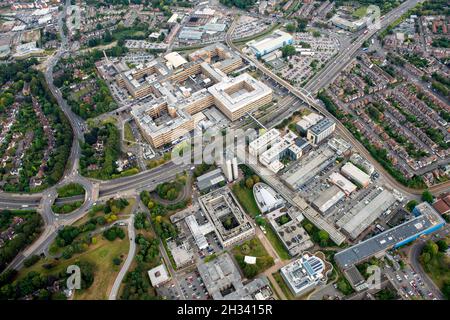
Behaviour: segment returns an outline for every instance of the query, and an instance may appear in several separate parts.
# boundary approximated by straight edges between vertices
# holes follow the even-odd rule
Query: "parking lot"
[[[416,299],[435,300],[436,298],[428,288],[422,279],[420,275],[415,272],[409,265],[406,265],[404,269],[396,271],[391,267],[387,265],[383,270],[391,281],[393,282],[399,291],[399,294],[403,297],[407,299]],[[396,259],[400,259],[397,256]]]
[[[205,300],[209,298],[209,295],[202,279],[199,274],[197,270],[193,271],[193,272],[186,274],[181,278],[180,277],[179,282],[181,289],[182,293],[186,299],[201,300]]]

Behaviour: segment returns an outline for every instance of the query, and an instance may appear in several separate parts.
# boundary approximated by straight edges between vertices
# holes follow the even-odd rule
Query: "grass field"
[[[352,16],[359,19],[360,18],[364,17],[365,16],[367,12],[367,7],[365,6],[361,6],[363,7],[360,7],[352,13]]]
[[[136,140],[132,132],[132,130],[130,125],[128,122],[124,124],[124,138],[129,142],[136,142]]]
[[[438,251],[438,254],[432,257],[428,263],[422,265],[424,269],[429,275],[437,286],[442,289],[442,288],[446,282],[450,282],[450,257],[444,253]],[[449,245],[450,241],[450,238],[447,238],[446,241]]]
[[[108,299],[108,296],[116,277],[123,263],[119,266],[114,265],[112,261],[114,257],[121,257],[122,261],[125,261],[129,248],[129,242],[127,236],[123,240],[117,239],[111,242],[107,240],[99,240],[100,246],[96,249],[89,252],[82,258],[96,264],[96,268],[94,281],[91,287],[86,290],[77,291],[74,298],[77,300],[101,300]]]
[[[232,249],[233,254],[244,274],[248,278],[252,278],[258,274],[266,270],[271,267],[274,263],[273,257],[269,255],[262,244],[257,237],[247,241],[242,244],[237,246]],[[251,256],[256,257],[256,264],[252,265],[245,263],[244,258],[246,256]]]
[[[255,218],[256,216],[261,214],[261,213],[258,207],[254,198],[252,189],[249,189],[245,187],[241,187],[239,183],[235,183],[232,188],[232,190],[234,194],[237,198],[239,202],[244,209],[251,217]]]
[[[91,300],[107,299],[111,288],[119,271],[121,266],[115,266],[112,261],[114,257],[121,257],[124,262],[129,249],[129,242],[127,237],[122,240],[118,239],[112,242],[105,239],[99,239],[95,245],[91,245],[87,251],[66,260],[62,259],[58,261],[48,258],[41,260],[37,263],[29,268],[20,269],[18,276],[18,280],[22,278],[30,271],[36,271],[43,275],[57,274],[61,272],[65,273],[68,266],[72,265],[81,260],[90,262],[95,264],[95,270],[94,281],[92,285],[89,289],[76,292],[74,298],[78,300]],[[42,266],[52,262],[56,264],[52,269],[46,269]]]
[[[288,252],[279,238],[271,226],[267,223],[266,227],[265,228],[266,232],[266,236],[279,256],[282,260],[289,260],[290,258],[289,252]]]

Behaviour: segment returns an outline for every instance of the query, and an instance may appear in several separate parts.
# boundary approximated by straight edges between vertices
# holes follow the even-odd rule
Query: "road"
[[[243,59],[248,61],[253,64],[262,72],[287,89],[296,96],[307,103],[318,112],[332,119],[336,122],[336,129],[346,140],[350,141],[357,151],[362,155],[368,159],[393,187],[402,192],[407,196],[420,195],[424,190],[410,188],[403,185],[396,180],[385,170],[383,166],[376,161],[367,150],[352,134],[346,127],[311,96],[311,94],[303,89],[297,89],[283,79],[279,77],[261,63],[254,57],[245,55],[231,40],[231,35],[236,25],[236,19],[227,31],[226,44],[240,54]],[[381,30],[371,30],[362,35],[324,68],[316,77],[312,79],[308,88],[313,89],[317,86],[323,87],[332,81],[334,77],[348,65],[352,60],[358,49],[361,47],[362,43]],[[385,16],[381,23],[383,28],[391,24],[396,19],[408,10],[424,0],[408,0]],[[436,195],[446,191],[450,190],[450,181],[448,182],[436,185],[429,188],[430,192]]]
[[[352,43],[347,48],[343,48],[340,53],[330,63],[308,82],[305,88],[308,92],[315,93],[320,89],[325,87],[334,80],[334,79],[352,60],[363,43],[368,40],[379,31],[385,28],[395,21],[398,18],[419,3],[426,1],[424,0],[410,0],[406,1],[396,8],[387,13],[380,22],[381,29],[374,28],[361,35]]]

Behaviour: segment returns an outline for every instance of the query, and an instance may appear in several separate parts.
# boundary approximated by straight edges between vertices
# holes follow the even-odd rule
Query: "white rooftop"
[[[162,264],[150,270],[149,269],[148,273],[151,283],[153,287],[157,287],[170,279],[170,277],[164,264]]]
[[[208,88],[208,91],[218,100],[231,112],[237,111],[244,106],[258,100],[262,97],[272,93],[272,89],[270,88],[262,82],[256,80],[247,73],[245,73],[233,78],[224,78],[222,82],[216,84]],[[238,86],[243,86],[237,91],[233,90]]]

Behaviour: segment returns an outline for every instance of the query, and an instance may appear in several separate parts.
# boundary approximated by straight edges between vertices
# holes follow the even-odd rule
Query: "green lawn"
[[[234,194],[237,198],[239,202],[244,209],[251,217],[255,218],[256,216],[261,214],[261,213],[255,201],[252,189],[249,189],[245,187],[241,187],[239,183],[235,183],[232,188],[232,190]]]
[[[268,222],[265,227],[266,232],[266,236],[279,256],[282,260],[289,260],[290,258],[289,252],[287,250],[280,239],[279,238],[276,233],[271,226],[270,226]]]
[[[77,291],[75,295],[75,300],[103,300],[107,299],[110,291],[117,275],[123,263],[118,266],[114,265],[112,261],[115,257],[121,257],[122,261],[125,261],[127,255],[129,250],[129,241],[127,236],[123,240],[117,239],[111,242],[107,240],[99,240],[100,246],[92,251],[88,251],[84,257],[82,258],[96,264],[95,276],[94,281],[91,287],[85,290]]]
[[[237,246],[232,249],[232,252],[239,266],[247,278],[251,278],[271,267],[274,263],[273,257],[269,255],[260,241],[257,237],[247,241],[242,244]],[[249,264],[245,263],[244,258],[246,256],[251,256],[256,257],[256,264]]]
[[[18,279],[23,278],[29,271],[36,271],[43,275],[57,274],[61,272],[64,273],[69,265],[72,265],[79,261],[88,261],[95,264],[94,281],[90,288],[84,290],[76,291],[75,295],[75,299],[86,300],[92,300],[107,299],[111,288],[121,267],[114,265],[112,261],[114,257],[121,257],[124,262],[129,249],[129,242],[127,237],[122,240],[118,239],[111,242],[105,239],[99,239],[97,243],[91,245],[87,251],[80,254],[75,255],[71,258],[66,260],[62,259],[56,260],[49,258],[43,259],[39,261],[34,265],[29,268],[24,268],[19,271]],[[55,266],[47,270],[42,266],[51,263]]]
[[[283,292],[287,299],[291,300],[295,299],[295,298],[290,290],[287,286],[285,282],[280,273],[281,272],[276,272],[272,274],[273,277],[276,281]]]

